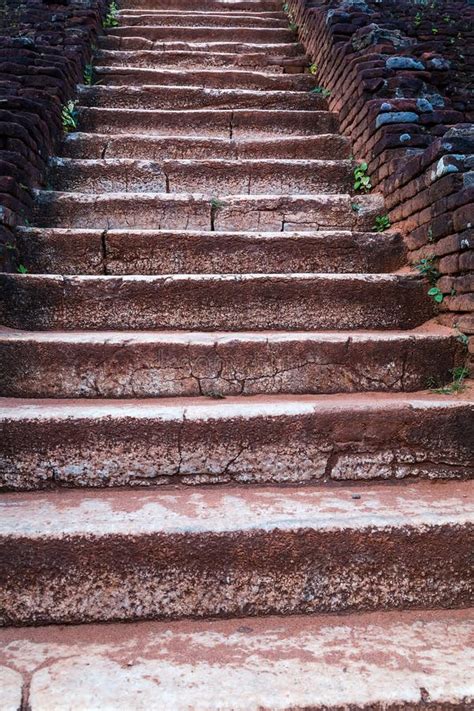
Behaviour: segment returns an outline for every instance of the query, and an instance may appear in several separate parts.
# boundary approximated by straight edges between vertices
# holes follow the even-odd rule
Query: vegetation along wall
[[[410,261],[429,278],[431,295],[438,302],[441,322],[459,328],[460,337],[474,354],[474,104],[473,89],[474,51],[474,7],[465,1],[353,0],[287,0],[286,5],[292,24],[296,25],[313,63],[311,69],[320,80],[321,91],[328,95],[331,109],[339,112],[342,131],[351,138],[355,158],[368,164],[367,171],[372,186],[385,194],[389,222],[404,234]]]

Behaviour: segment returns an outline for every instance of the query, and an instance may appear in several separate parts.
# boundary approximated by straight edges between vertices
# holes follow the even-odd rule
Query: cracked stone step
[[[468,392],[452,397],[428,393],[371,393],[366,394],[250,396],[221,399],[185,398],[121,400],[105,399],[0,399],[0,419],[2,423],[0,486],[13,490],[31,490],[63,486],[88,487],[235,484],[314,484],[350,481],[393,481],[423,479],[472,479],[473,404]],[[443,504],[443,488],[437,502]]]
[[[70,227],[89,228],[91,224],[100,229],[114,229],[145,228],[175,230],[249,231],[314,231],[330,229],[368,231],[373,228],[375,216],[383,213],[383,201],[380,195],[360,196],[316,194],[296,196],[260,195],[247,195],[217,196],[211,199],[201,194],[179,193],[107,193],[97,194],[36,191],[35,222],[39,227]]]
[[[269,73],[239,69],[205,69],[193,70],[138,68],[123,65],[116,67],[98,67],[95,71],[95,75],[102,86],[123,86],[152,85],[180,87],[206,88],[235,90],[239,89],[252,90],[293,92],[297,91],[309,93],[317,84],[315,77],[309,74],[283,74]]]
[[[279,0],[121,0],[120,9],[125,12],[135,10],[151,10],[155,11],[160,10],[168,11],[172,10],[201,12],[204,10],[214,12],[219,11],[223,11],[227,13],[231,11],[240,12],[281,12],[282,7]]]
[[[198,192],[212,197],[221,190],[229,194],[274,194],[347,193],[351,191],[353,182],[353,170],[352,161],[334,160],[247,159],[235,160],[212,159],[204,160],[169,160],[157,161],[113,158],[85,160],[61,158],[55,158],[50,161],[49,184],[53,190],[96,194],[106,192],[160,192],[169,193]]]
[[[30,273],[85,274],[235,273],[286,273],[307,272],[330,273],[380,273],[396,271],[405,264],[405,249],[400,233],[361,233],[345,231],[295,232],[237,232],[129,230],[101,230],[28,227],[18,229],[17,243],[21,261]]]
[[[219,137],[229,139],[239,139],[251,137],[288,136],[294,137],[303,136],[313,137],[322,134],[331,134],[338,130],[338,120],[336,115],[328,111],[267,110],[263,109],[247,110],[243,109],[229,110],[216,109],[164,110],[79,107],[79,126],[81,131],[89,131],[108,134],[127,133],[146,133],[150,136]]]
[[[1,499],[0,539],[2,621],[6,625],[83,623],[161,618],[249,616],[325,612],[350,612],[425,607],[466,607],[469,603],[472,589],[469,571],[472,543],[474,483],[468,481],[439,483],[425,482],[403,486],[360,485],[354,500],[354,488],[210,488],[199,491],[67,491],[4,495]]]
[[[99,51],[128,51],[134,55],[136,51],[145,51],[157,53],[179,52],[190,53],[209,53],[215,56],[229,54],[233,56],[234,60],[238,62],[240,55],[244,59],[246,54],[265,54],[269,59],[273,57],[275,60],[295,58],[297,60],[296,64],[301,64],[300,59],[304,56],[308,59],[302,44],[296,41],[285,43],[258,43],[234,41],[230,40],[224,41],[198,41],[167,39],[155,41],[141,37],[133,37],[111,36],[106,35],[97,38]],[[310,62],[306,61],[302,66],[307,67]]]
[[[250,159],[335,160],[348,158],[350,153],[350,145],[347,138],[336,134],[325,134],[313,136],[288,136],[233,139],[201,136],[151,136],[147,134],[121,134],[117,135],[76,132],[66,136],[61,147],[61,155],[66,158],[89,159],[121,158],[155,160],[206,159],[241,160]]]
[[[191,86],[165,86],[152,85],[130,86],[96,86],[78,86],[78,100],[80,106],[99,108],[148,110],[186,110],[193,109],[202,110],[214,108],[228,110],[239,109],[295,110],[314,111],[327,109],[327,101],[321,95],[306,91],[281,91],[240,89],[236,88],[226,89],[216,89]]]
[[[207,274],[144,276],[72,276],[0,274],[1,289],[0,314],[4,326],[37,330],[170,329],[187,330],[237,330],[380,329],[412,329],[432,317],[434,309],[431,299],[427,296],[425,283],[417,277],[403,275],[276,274],[213,275]]]
[[[262,333],[133,332],[46,332],[0,331],[0,371],[4,374],[0,386],[0,396],[43,398],[106,398],[251,395],[260,394],[315,394],[366,391],[415,391],[425,387],[428,379],[443,384],[451,380],[451,370],[463,361],[463,348],[452,332],[445,333],[438,328],[435,332],[301,333],[266,332]]]
[[[238,711],[308,708],[317,710],[353,707],[359,709],[389,708],[424,709],[434,708],[467,709],[473,702],[470,650],[473,630],[472,610],[405,611],[332,616],[284,616],[256,619],[159,622],[0,630],[2,652],[4,700],[12,699],[11,709],[20,708],[23,686],[29,685],[28,702],[31,711],[63,711],[64,707],[87,709],[99,708],[116,710],[170,708],[174,711],[188,711],[199,698],[202,708]],[[95,673],[91,677],[91,659]]]
[[[129,10],[120,10],[118,17],[120,25],[129,26],[169,26],[173,27],[182,26],[226,27],[226,26],[257,29],[266,28],[278,28],[287,30],[289,25],[288,16],[283,12],[214,12],[178,11],[160,10],[140,12]]]
[[[226,68],[259,69],[268,72],[281,72],[292,69],[301,71],[310,64],[309,57],[302,53],[298,55],[294,50],[281,51],[269,50],[262,51],[255,48],[236,53],[229,50],[217,52],[205,51],[191,44],[188,49],[174,50],[162,50],[158,51],[137,49],[133,51],[115,50],[99,50],[95,56],[95,67],[99,67],[119,65],[123,66],[151,68],[161,67],[191,69],[214,68]]]
[[[227,23],[221,26],[212,25],[206,26],[199,26],[191,24],[187,26],[181,25],[168,25],[158,26],[153,24],[146,26],[122,25],[107,30],[108,37],[144,38],[153,42],[159,42],[173,38],[173,41],[185,41],[198,42],[227,41],[258,44],[286,44],[298,41],[294,31],[288,28],[244,27],[237,25],[233,26]]]

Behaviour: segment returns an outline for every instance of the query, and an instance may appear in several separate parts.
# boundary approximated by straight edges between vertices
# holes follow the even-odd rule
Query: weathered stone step
[[[296,33],[288,28],[269,28],[233,26],[229,24],[221,26],[210,25],[206,26],[198,26],[191,24],[187,26],[170,24],[161,26],[152,25],[144,26],[122,25],[109,29],[106,34],[110,37],[135,37],[147,39],[153,42],[158,42],[172,38],[175,41],[209,42],[216,41],[228,41],[259,44],[273,44],[280,43],[284,44],[297,41]]]
[[[31,711],[68,708],[93,709],[166,709],[172,707],[173,711],[190,711],[198,698],[203,709],[259,711],[263,709],[312,709],[319,711],[338,708],[376,709],[467,709],[472,703],[472,665],[468,657],[472,636],[472,610],[439,610],[374,613],[338,616],[292,616],[255,619],[159,622],[0,630],[0,639],[5,667],[2,675],[4,699],[11,700],[11,709],[19,709],[28,687],[28,704]],[[416,660],[429,660],[429,664],[415,664]]]
[[[288,16],[283,12],[211,12],[202,12],[182,10],[178,11],[160,10],[139,12],[130,9],[120,11],[118,17],[120,25],[129,26],[166,26],[176,27],[180,26],[207,27],[224,27],[229,26],[234,27],[260,29],[265,28],[278,28],[287,30],[289,23]]]
[[[96,76],[101,86],[123,86],[152,85],[169,86],[174,92],[174,87],[190,87],[194,89],[198,87],[236,90],[241,89],[271,91],[294,91],[308,92],[318,84],[311,74],[271,74],[259,71],[247,71],[239,69],[209,69],[191,70],[140,68],[121,66],[116,67],[101,67],[96,69]]]
[[[363,391],[408,392],[426,387],[428,377],[442,385],[451,379],[450,370],[463,361],[463,350],[455,335],[438,329],[433,332],[351,332],[251,333],[143,332],[41,332],[7,331],[0,334],[0,371],[3,375],[0,385],[0,396],[43,398],[128,398],[215,396],[269,394],[314,394]]]
[[[426,295],[426,286],[420,279],[404,275],[299,274],[191,275],[127,276],[63,276],[1,274],[2,298],[0,305],[1,323],[9,327],[36,330],[61,329],[124,330],[170,329],[199,330],[243,330],[372,329],[410,329],[421,324],[433,315],[432,301]]]
[[[192,86],[158,86],[153,85],[131,86],[107,86],[98,85],[90,87],[82,86],[77,90],[80,106],[120,109],[154,110],[163,109],[178,111],[191,109],[202,110],[214,108],[231,110],[235,109],[300,110],[309,112],[327,109],[327,102],[321,95],[310,92],[233,89],[210,89]]]
[[[295,55],[292,44],[292,52],[286,55],[282,52],[278,53],[258,50],[256,49],[239,52],[215,52],[196,49],[178,50],[163,50],[159,51],[147,50],[124,51],[116,50],[102,50],[97,52],[94,58],[95,67],[120,65],[122,66],[152,68],[162,67],[190,69],[217,68],[228,68],[259,69],[266,72],[282,72],[286,69],[299,67],[301,71],[310,63],[308,58],[305,54]]]
[[[309,160],[346,159],[350,153],[350,145],[348,139],[338,134],[326,134],[311,136],[288,136],[233,139],[201,136],[170,136],[162,137],[136,133],[112,135],[108,134],[71,133],[64,140],[61,152],[64,157],[83,159],[126,158],[153,160],[204,159],[211,158],[229,160],[256,159],[305,159]]]
[[[396,271],[405,264],[405,250],[400,233],[361,233],[345,231],[293,232],[225,232],[197,231],[113,230],[52,228],[28,228],[18,230],[18,248],[21,260],[30,273],[77,274],[95,274],[250,273],[340,272],[379,273]]]
[[[200,12],[204,10],[213,12],[217,11],[226,12],[233,11],[240,12],[244,11],[255,12],[276,12],[281,11],[282,6],[279,0],[122,0],[120,7],[122,11],[141,10],[151,10],[155,11],[160,10],[168,11],[172,9],[177,10],[196,11]]]
[[[204,54],[209,53],[215,55],[231,54],[237,62],[240,56],[244,59],[247,54],[264,54],[277,60],[295,58],[299,64],[302,56],[306,56],[303,45],[296,41],[285,43],[258,43],[234,41],[210,41],[204,42],[167,39],[154,42],[143,37],[127,37],[106,35],[97,38],[98,50],[114,51],[124,51],[133,54],[137,51],[146,51],[155,53],[186,52],[192,54],[198,52]],[[162,59],[166,59],[165,53]],[[308,61],[304,66],[308,66]]]
[[[114,134],[121,133],[146,133],[152,136],[220,137],[230,139],[238,139],[262,136],[311,136],[334,133],[338,127],[338,117],[333,113],[326,111],[268,110],[263,109],[247,110],[198,109],[184,110],[151,110],[83,107],[79,109],[79,127],[81,131],[88,131]]]
[[[296,196],[248,195],[217,196],[211,199],[200,194],[134,193],[108,193],[96,195],[83,193],[66,193],[50,191],[36,191],[36,221],[38,226],[49,227],[71,227],[88,228],[92,225],[100,229],[145,228],[175,230],[251,231],[311,231],[327,229],[346,229],[358,231],[368,231],[372,228],[375,216],[383,212],[382,197],[374,195],[354,198],[348,195],[336,195],[316,194]]]
[[[169,193],[198,192],[211,197],[221,191],[231,194],[278,194],[345,193],[350,192],[353,184],[352,162],[348,160],[293,160],[255,159],[233,160],[212,159],[206,160],[168,160],[158,161],[110,158],[106,159],[83,160],[62,158],[56,158],[50,161],[49,183],[53,190],[88,193],[117,192],[158,192]]]
[[[400,394],[365,393],[367,394],[229,397],[225,399],[181,398],[144,400],[101,400],[1,399],[2,444],[0,455],[0,486],[10,489],[28,490],[61,486],[92,487],[224,484],[289,483],[293,484],[373,480],[473,478],[472,452],[473,405],[467,393],[453,397],[426,393]],[[445,502],[444,489],[439,489],[434,501],[442,510]],[[372,510],[372,524],[380,512]]]
[[[468,566],[471,558],[474,485],[470,481],[390,487],[377,485],[360,486],[355,500],[353,487],[329,489],[262,488],[244,491],[240,488],[158,492],[77,492],[13,494],[0,498],[0,558],[3,562],[1,595],[3,624],[15,625],[193,617],[214,617],[423,608],[467,607],[472,589]]]

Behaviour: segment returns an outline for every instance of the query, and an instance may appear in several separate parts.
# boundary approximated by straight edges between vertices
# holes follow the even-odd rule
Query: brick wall
[[[62,135],[60,115],[62,106],[73,96],[76,84],[82,79],[85,64],[90,61],[93,44],[101,26],[101,19],[105,10],[106,0],[65,0],[61,3],[54,3],[43,0],[0,0],[0,252],[1,268],[8,271],[16,269],[19,259],[15,242],[15,225],[24,223],[29,219],[32,203],[30,189],[41,185],[47,161]]]
[[[287,0],[286,6],[310,55],[321,86],[330,92],[330,108],[339,112],[342,131],[351,138],[355,158],[367,162],[373,186],[385,195],[389,221],[405,236],[410,262],[416,264],[425,258],[440,275],[435,284],[444,298],[439,306],[439,319],[447,325],[454,325],[470,337],[470,352],[474,353],[474,143],[472,79],[474,67],[474,6],[458,0],[421,2],[402,0],[344,0],[324,2],[320,0]]]

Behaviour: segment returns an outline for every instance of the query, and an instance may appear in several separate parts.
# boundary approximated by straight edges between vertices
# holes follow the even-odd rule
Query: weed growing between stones
[[[444,300],[444,296],[441,290],[437,287],[432,287],[427,292],[429,296],[433,298],[433,299],[436,303],[440,303]]]
[[[327,98],[331,96],[331,91],[321,86],[316,86],[310,90],[310,93],[320,95],[324,98]]]
[[[83,76],[83,80],[85,85],[91,86],[93,83],[94,74],[93,65],[89,63],[85,65]]]
[[[106,15],[103,22],[103,28],[108,29],[119,26],[118,12],[118,8],[116,3],[112,0],[109,5]]]
[[[442,394],[449,395],[461,393],[465,388],[465,380],[470,376],[469,370],[463,366],[459,366],[449,371],[452,377],[452,382],[448,385],[441,387],[436,383],[434,378],[429,378],[429,389],[438,394]]]
[[[373,227],[373,231],[378,232],[383,232],[391,227],[391,223],[389,217],[385,215],[383,216],[376,216]]]
[[[70,100],[63,108],[61,112],[61,119],[64,132],[68,133],[77,129],[78,123],[78,112],[76,107],[77,101]]]
[[[367,174],[368,166],[367,162],[361,162],[354,170],[354,183],[353,187],[356,192],[361,192],[368,193],[372,188],[371,180],[369,175]]]
[[[421,275],[427,278],[430,284],[430,285],[434,286],[441,275],[434,265],[434,257],[431,256],[420,260],[420,262],[414,265]]]

